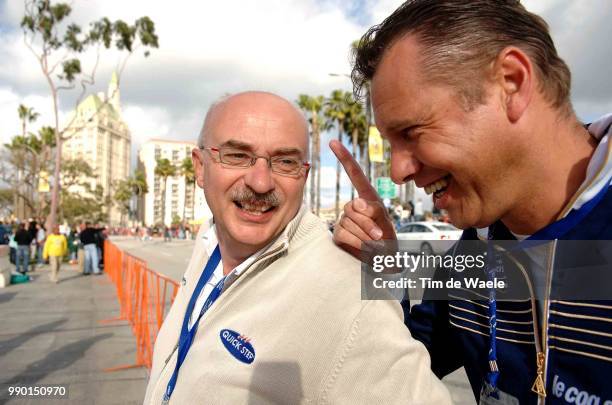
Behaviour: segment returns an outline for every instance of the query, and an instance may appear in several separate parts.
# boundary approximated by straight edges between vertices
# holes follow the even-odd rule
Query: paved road
[[[148,376],[146,369],[138,368],[109,373],[102,370],[135,361],[136,344],[130,327],[124,322],[102,324],[97,321],[117,316],[119,309],[114,289],[106,276],[83,276],[77,273],[75,266],[66,266],[60,271],[60,283],[54,285],[49,280],[46,266],[33,273],[34,280],[29,283],[13,285],[0,290],[0,317],[2,324],[0,331],[0,404],[40,404],[44,403],[75,404],[142,404]],[[68,399],[56,400],[40,399],[26,400],[7,397],[8,385],[39,385],[43,384],[68,385]]]
[[[178,240],[174,239],[169,242],[165,242],[161,239],[154,239],[144,242],[139,239],[131,237],[111,237],[111,241],[123,250],[134,256],[147,262],[148,267],[153,270],[165,275],[176,281],[180,281],[186,269],[193,250],[193,241],[189,240]]]
[[[111,240],[117,244],[120,248],[137,257],[146,261],[150,268],[175,280],[180,281],[189,261],[193,247],[194,241],[189,241],[173,240],[169,242],[165,242],[156,239],[143,242],[135,238],[119,237],[115,237]],[[467,380],[467,376],[462,368],[456,372],[444,378],[445,383],[451,392],[454,400],[458,405],[474,405],[475,401]]]

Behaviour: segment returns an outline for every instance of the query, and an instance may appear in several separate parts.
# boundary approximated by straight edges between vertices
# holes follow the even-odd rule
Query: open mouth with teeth
[[[251,215],[260,216],[266,213],[270,212],[277,207],[265,203],[250,201],[233,201],[234,204],[241,210]]]
[[[433,194],[435,198],[441,198],[445,193],[450,183],[451,179],[451,175],[450,174],[424,187],[425,192],[429,195]]]

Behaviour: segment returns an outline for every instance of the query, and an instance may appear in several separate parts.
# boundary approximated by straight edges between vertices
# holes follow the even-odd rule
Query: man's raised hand
[[[358,164],[347,149],[338,140],[333,140],[328,144],[342,165],[359,196],[345,205],[340,219],[334,229],[334,242],[359,259],[362,243],[367,241],[396,239],[395,231],[388,213],[376,191],[370,183]]]

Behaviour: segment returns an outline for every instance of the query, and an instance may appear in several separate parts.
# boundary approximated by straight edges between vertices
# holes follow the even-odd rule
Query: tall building
[[[116,73],[113,73],[106,94],[102,93],[90,95],[82,101],[68,119],[70,126],[66,131],[67,140],[64,144],[62,150],[63,159],[83,159],[91,165],[95,175],[90,184],[93,190],[101,184],[105,196],[112,196],[114,183],[129,177],[131,139],[129,130],[121,115],[119,83]],[[122,216],[114,203],[109,210],[109,222],[113,225],[119,224]]]
[[[184,177],[178,168],[176,176],[168,177],[165,192],[165,217],[162,222],[162,202],[163,178],[155,174],[158,159],[167,158],[175,167],[179,168],[185,158],[191,158],[191,151],[197,145],[192,142],[165,140],[158,139],[149,141],[143,144],[139,152],[139,169],[144,171],[149,191],[140,199],[138,208],[139,220],[147,226],[163,223],[169,226],[177,216],[182,221],[200,220],[211,216],[205,200],[203,191],[192,183],[187,184]]]

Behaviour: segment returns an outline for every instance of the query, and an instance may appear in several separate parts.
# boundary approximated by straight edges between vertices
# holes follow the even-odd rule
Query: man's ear
[[[519,120],[525,111],[531,100],[533,94],[535,83],[535,77],[532,63],[528,55],[523,51],[516,47],[511,46],[504,49],[499,53],[494,65],[496,81],[500,84],[503,92],[502,96],[508,119],[513,123]]]
[[[196,182],[199,187],[202,188],[204,187],[204,170],[203,157],[204,151],[196,147],[192,151],[192,163],[193,163]]]

